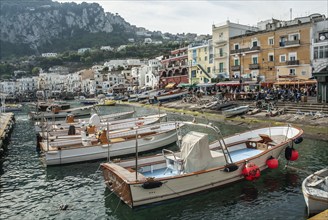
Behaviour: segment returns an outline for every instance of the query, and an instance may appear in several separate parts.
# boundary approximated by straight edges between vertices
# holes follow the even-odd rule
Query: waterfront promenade
[[[8,138],[9,135],[12,130],[12,129],[14,122],[14,114],[12,113],[0,113],[0,156],[2,155],[5,147],[5,143]]]
[[[284,108],[283,114],[272,117],[268,115],[268,110],[263,110],[257,114],[251,115],[245,114],[230,118],[226,118],[223,116],[221,111],[212,110],[204,108],[203,109],[195,110],[191,108],[196,103],[186,103],[181,100],[177,100],[161,104],[160,106],[157,104],[142,104],[134,102],[123,102],[121,103],[133,106],[141,106],[151,108],[160,109],[160,111],[167,111],[182,114],[191,115],[197,118],[203,118],[207,120],[222,122],[234,125],[246,126],[252,128],[280,125],[288,123],[300,127],[305,130],[305,136],[327,141],[328,139],[328,105],[316,103],[315,97],[311,97],[307,102],[301,102],[297,103],[289,102],[278,102],[277,105],[280,108]],[[246,101],[236,100],[234,104],[241,105],[249,105],[251,110],[252,109],[256,108],[255,101]],[[213,96],[204,96],[202,100],[211,100]]]

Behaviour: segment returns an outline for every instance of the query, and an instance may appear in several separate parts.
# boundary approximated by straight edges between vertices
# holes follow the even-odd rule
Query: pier
[[[2,156],[6,148],[6,143],[8,140],[9,136],[11,132],[15,121],[13,113],[0,113],[0,157]]]

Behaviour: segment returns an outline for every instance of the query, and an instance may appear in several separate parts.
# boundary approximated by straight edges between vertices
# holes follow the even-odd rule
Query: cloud
[[[293,18],[308,15],[314,13],[319,13],[327,15],[328,9],[328,1],[324,0],[294,1],[271,1],[267,0],[263,1],[238,1],[232,0],[228,1],[220,0],[157,0],[141,1],[119,0],[96,0],[92,1],[86,0],[87,3],[97,2],[103,7],[105,11],[118,14],[131,24],[151,30],[159,30],[163,32],[178,33],[186,32],[202,34],[211,34],[212,25],[226,21],[228,19],[233,22],[237,22],[241,24],[251,25],[255,25],[260,21],[266,20],[272,18],[287,20],[290,18],[290,8],[292,8]],[[83,1],[76,1],[75,2],[80,3]]]

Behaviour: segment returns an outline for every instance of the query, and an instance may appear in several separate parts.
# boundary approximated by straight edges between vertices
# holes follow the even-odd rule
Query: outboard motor
[[[68,135],[75,135],[76,134],[76,130],[74,125],[70,125],[68,131]]]

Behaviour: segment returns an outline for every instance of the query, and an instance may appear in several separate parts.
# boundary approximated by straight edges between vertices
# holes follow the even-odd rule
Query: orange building
[[[283,81],[292,79],[303,80],[312,77],[311,56],[311,32],[313,24],[325,16],[316,14],[308,17],[297,18],[291,21],[280,21],[272,19],[261,30],[230,38],[230,78],[240,79],[243,81],[251,80],[265,82],[271,84],[277,81]]]

